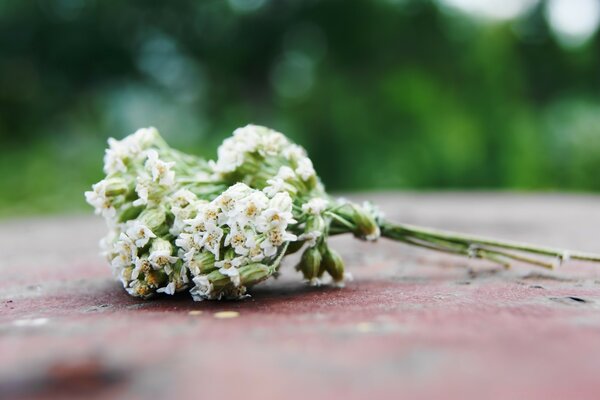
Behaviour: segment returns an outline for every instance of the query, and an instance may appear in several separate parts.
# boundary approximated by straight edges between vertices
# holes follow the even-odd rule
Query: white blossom
[[[151,264],[154,269],[164,269],[167,274],[170,274],[172,270],[170,265],[174,264],[178,261],[178,257],[172,256],[168,250],[157,250],[152,252],[151,252],[148,258]]]
[[[148,259],[144,257],[136,257],[134,264],[135,266],[131,274],[131,279],[133,280],[137,280],[141,272],[146,272],[150,270],[151,269],[151,265]]]
[[[306,232],[298,236],[298,240],[306,242],[306,244],[310,247],[314,247],[317,243],[318,238],[322,236],[322,232],[318,231],[314,230],[316,231],[312,231]]]
[[[232,259],[227,259],[220,261],[215,262],[215,267],[219,268],[219,272],[224,275],[229,277],[232,282],[236,287],[240,286],[240,277],[238,267],[242,265],[244,259],[241,257],[237,257]]]
[[[151,146],[157,136],[157,132],[155,128],[142,128],[120,141],[113,138],[108,138],[108,143],[109,147],[106,151],[104,159],[104,170],[107,174],[122,173],[127,173],[127,168],[126,163],[130,160],[136,157],[145,149]]]
[[[256,219],[267,206],[269,201],[268,197],[263,193],[259,191],[254,191],[236,204],[235,211],[232,220],[233,223],[242,227],[246,226]]]
[[[271,197],[280,192],[281,192],[285,191],[287,187],[285,182],[282,178],[278,177],[276,177],[267,180],[267,185],[263,190],[265,194]]]
[[[245,246],[248,241],[248,236],[251,236],[253,234],[247,235],[245,231],[238,226],[232,228],[225,238],[224,245],[232,247],[237,254],[242,255],[248,255],[249,249]]]
[[[306,151],[300,146],[296,144],[288,144],[282,152],[283,155],[287,160],[296,162],[301,159],[306,158]]]
[[[116,210],[113,206],[113,198],[106,195],[107,185],[107,180],[102,180],[92,186],[92,191],[88,191],[84,192],[87,203],[95,208],[95,213],[101,215],[107,219],[113,219],[116,215]]]
[[[314,215],[320,215],[327,207],[328,201],[320,197],[316,197],[311,199],[306,203],[302,205],[303,212]]]
[[[212,295],[213,290],[213,286],[206,275],[199,275],[192,279],[195,285],[190,291],[190,293],[195,301],[201,301],[205,299],[210,298]]]
[[[207,222],[206,225],[206,231],[202,235],[200,242],[197,243],[202,246],[207,250],[215,255],[216,259],[219,259],[220,253],[221,239],[224,233],[222,228],[211,222]]]
[[[283,229],[276,227],[266,232],[266,240],[261,242],[260,246],[263,250],[263,252],[266,257],[270,257],[275,255],[280,247],[286,242],[292,241],[296,241],[297,237],[293,234],[289,233]]]
[[[278,228],[285,229],[289,224],[297,222],[293,219],[293,215],[291,211],[292,207],[292,202],[291,198],[287,192],[284,192],[275,194],[272,199],[270,199],[268,208],[263,212],[257,220],[257,227],[260,232],[264,232],[269,230],[272,228]]]
[[[126,231],[127,236],[133,241],[138,248],[144,247],[148,242],[151,238],[155,238],[156,236],[148,227],[136,220],[127,222],[128,227]]]
[[[169,198],[170,201],[173,207],[184,208],[198,200],[197,197],[194,193],[189,190],[184,188],[185,189],[180,189],[173,193]]]
[[[135,206],[147,205],[148,201],[151,184],[150,180],[145,177],[138,177],[136,185],[135,190],[139,198],[131,203]]]
[[[170,295],[176,294],[175,293],[175,289],[176,287],[175,282],[171,282],[164,287],[159,288],[155,291],[158,293],[164,293]]]
[[[288,180],[292,180],[296,178],[296,175],[293,169],[288,166],[283,165],[278,171],[277,176],[285,181]]]
[[[280,133],[265,127],[250,124],[244,127],[238,128],[233,132],[233,136],[224,140],[217,152],[218,157],[216,162],[212,162],[210,165],[215,172],[224,174],[232,172],[245,163],[249,154],[255,153],[262,157],[276,156],[282,152],[290,144],[284,135]]]
[[[118,240],[114,243],[111,254],[112,252],[111,266],[116,269],[120,269],[129,266],[133,264],[134,260],[137,256],[137,247],[135,243],[125,233],[121,233]]]
[[[151,149],[146,152],[147,160],[145,165],[151,174],[153,181],[167,187],[171,187],[175,182],[175,172],[170,169],[175,165],[175,162],[165,162],[159,159],[158,151]]]
[[[304,157],[298,161],[298,165],[295,171],[305,182],[316,175],[312,162],[308,157]]]

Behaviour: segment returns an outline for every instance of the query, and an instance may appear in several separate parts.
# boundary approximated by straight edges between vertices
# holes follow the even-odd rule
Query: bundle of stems
[[[488,260],[508,268],[513,260],[549,269],[554,269],[569,260],[577,260],[593,262],[600,262],[600,255],[535,245],[513,241],[508,241],[429,228],[406,224],[397,224],[385,222],[380,225],[382,236],[396,241],[437,251],[480,259]]]

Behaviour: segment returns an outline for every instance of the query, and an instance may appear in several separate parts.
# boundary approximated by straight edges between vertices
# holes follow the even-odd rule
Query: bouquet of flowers
[[[388,222],[375,206],[369,203],[359,205],[343,199],[335,199],[328,195],[304,149],[288,140],[283,134],[262,126],[250,125],[238,129],[218,147],[217,159],[211,162],[168,147],[155,128],[144,128],[121,140],[109,139],[104,161],[106,177],[85,193],[86,201],[106,220],[109,232],[101,242],[101,249],[129,295],[146,298],[162,293],[169,295],[189,289],[194,300],[244,298],[249,287],[276,275],[284,256],[303,251],[297,268],[308,283],[315,285],[327,282],[342,286],[346,275],[340,255],[328,246],[328,237],[349,232],[360,240],[375,241],[381,236],[409,244],[443,252],[490,260],[507,267],[512,259],[551,269],[568,258],[600,262],[600,255],[588,254],[483,238]]]

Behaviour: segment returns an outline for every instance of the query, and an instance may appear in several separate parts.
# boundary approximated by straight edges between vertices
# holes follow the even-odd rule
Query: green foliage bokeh
[[[61,0],[26,2],[8,0],[0,5],[0,216],[85,208],[82,192],[102,176],[101,166],[106,137],[121,137],[142,126],[156,126],[171,144],[183,150],[213,157],[216,145],[236,127],[253,121],[282,131],[307,148],[329,190],[404,189],[461,189],[600,190],[600,180],[595,177],[600,166],[600,47],[596,37],[580,48],[564,49],[553,38],[543,16],[543,2],[522,19],[501,23],[488,23],[444,11],[437,2],[421,1],[218,1],[121,2]]]

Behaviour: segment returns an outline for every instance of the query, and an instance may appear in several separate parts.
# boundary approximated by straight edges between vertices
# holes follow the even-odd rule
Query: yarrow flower
[[[85,195],[86,200],[107,222],[109,232],[101,242],[101,248],[116,276],[130,295],[147,299],[158,294],[170,295],[188,290],[194,300],[247,297],[248,288],[276,275],[284,256],[302,250],[297,269],[309,284],[318,285],[329,282],[341,287],[347,275],[342,258],[327,244],[330,235],[349,233],[362,240],[375,241],[381,236],[412,245],[489,260],[505,265],[513,259],[550,267],[554,265],[513,252],[518,251],[551,256],[561,260],[576,259],[600,261],[599,256],[485,239],[388,222],[372,203],[358,204],[328,196],[305,150],[287,139],[283,134],[262,126],[248,125],[238,129],[218,147],[216,160],[208,161],[177,151],[166,144],[155,128],[144,128],[121,140],[109,139],[104,159],[106,178],[95,184]]]

